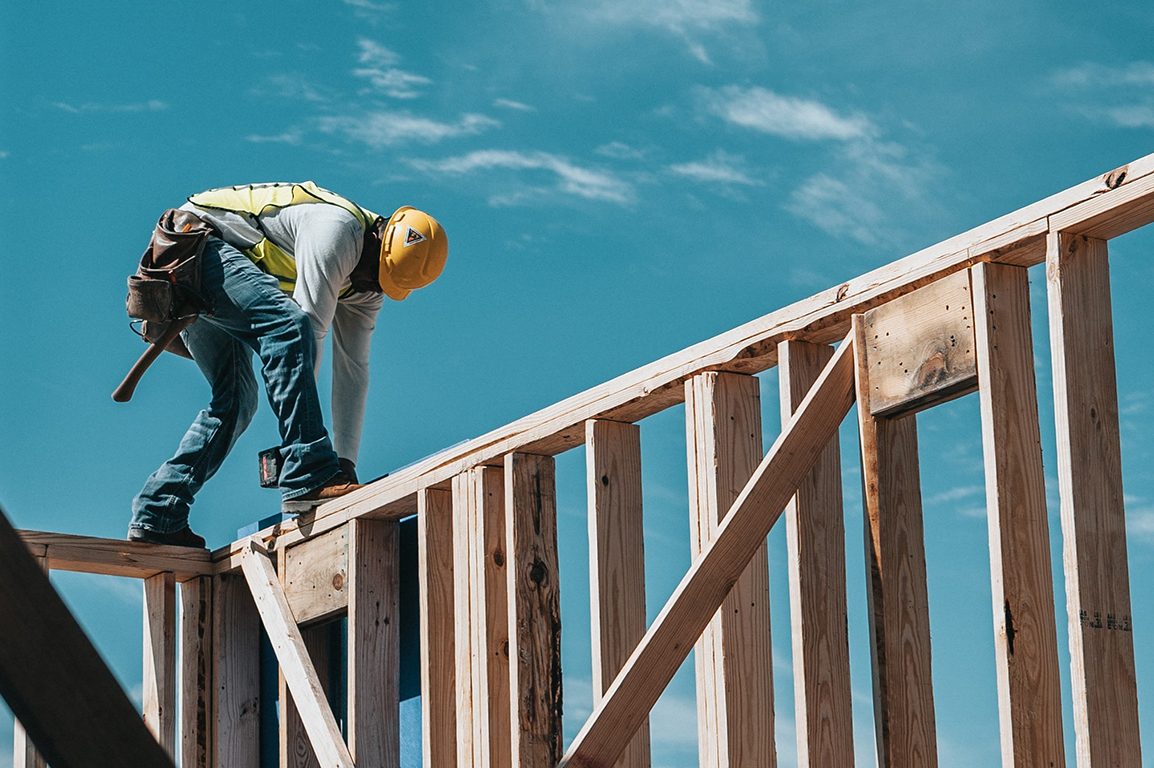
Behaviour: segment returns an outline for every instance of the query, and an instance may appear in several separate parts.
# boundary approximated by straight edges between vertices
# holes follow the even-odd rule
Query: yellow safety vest
[[[381,217],[343,197],[320,187],[310,180],[302,183],[268,183],[218,188],[190,196],[187,200],[201,208],[223,210],[256,217],[270,209],[283,208],[293,205],[325,203],[338,206],[353,215],[365,230]],[[260,268],[278,279],[282,291],[291,292],[295,286],[297,271],[295,259],[265,236],[261,241],[243,252]]]

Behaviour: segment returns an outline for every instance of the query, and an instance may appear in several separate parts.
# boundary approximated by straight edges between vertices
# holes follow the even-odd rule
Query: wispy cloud
[[[786,207],[790,212],[812,223],[835,237],[847,237],[867,245],[877,244],[885,219],[883,211],[867,193],[823,172],[813,175],[792,193]]]
[[[394,4],[373,2],[370,0],[343,0],[345,4],[353,7],[362,12],[381,13],[394,10],[396,6]]]
[[[692,747],[697,745],[697,719],[696,704],[693,697],[678,695],[667,690],[666,694],[659,698],[652,710],[650,720],[651,741],[666,750],[673,747]]]
[[[1077,88],[1088,88],[1126,86],[1149,87],[1154,89],[1154,63],[1146,61],[1138,61],[1119,66],[1111,66],[1089,62],[1055,72],[1052,78],[1054,84],[1060,87]]]
[[[77,106],[62,102],[55,102],[53,106],[73,114],[102,112],[109,113],[123,113],[152,112],[168,110],[169,106],[166,102],[159,100],[148,100],[150,101],[126,104],[105,104],[90,102]]]
[[[494,106],[520,111],[529,112],[537,112],[536,108],[521,102],[502,98],[498,98],[493,101]]]
[[[400,55],[372,40],[363,38],[357,41],[360,51],[358,62],[367,66],[352,70],[355,76],[367,79],[374,87],[388,96],[400,99],[412,99],[420,95],[417,87],[432,84],[429,78],[399,69]]]
[[[275,135],[258,135],[254,134],[246,137],[246,140],[253,143],[280,143],[294,146],[302,143],[302,133],[298,130],[294,129]]]
[[[877,132],[870,120],[860,115],[844,115],[816,100],[781,95],[759,86],[727,86],[719,89],[699,88],[697,94],[707,110],[734,125],[796,141],[814,141],[829,140],[844,141],[867,138]]]
[[[444,122],[415,115],[407,111],[392,112],[374,112],[361,116],[330,116],[319,119],[319,128],[326,133],[342,133],[373,148],[380,148],[408,143],[434,144],[447,139],[478,134],[501,125],[499,121],[480,114],[464,114],[455,122]]]
[[[619,141],[613,141],[596,148],[593,153],[614,159],[627,160],[640,160],[645,157],[645,153],[641,150],[637,149]]]
[[[532,172],[543,171],[555,177],[553,190],[591,200],[624,203],[632,201],[634,194],[632,186],[605,171],[582,167],[561,156],[541,151],[483,150],[440,160],[413,160],[410,165],[419,170],[450,175],[465,175],[497,169]],[[543,190],[537,189],[491,198],[493,204],[516,204],[537,196]]]
[[[1126,528],[1129,536],[1148,545],[1154,545],[1154,507],[1144,506],[1140,507],[1131,507],[1126,510]]]
[[[751,0],[639,0],[623,3],[607,0],[596,4],[593,13],[610,22],[617,24],[641,24],[659,27],[678,33],[714,30],[732,24],[755,24],[759,19]]]
[[[725,34],[728,30],[746,28],[756,24],[760,21],[752,0],[635,0],[625,3],[614,0],[586,0],[576,4],[590,20],[617,29],[630,26],[655,28],[672,34],[684,40],[691,56],[706,64],[712,63],[703,38]]]
[[[1154,128],[1154,63],[1147,61],[1137,61],[1115,66],[1089,62],[1056,71],[1051,77],[1051,84],[1074,100],[1070,110],[1092,121],[1129,129]]]
[[[292,74],[281,74],[272,76],[266,81],[272,88],[278,96],[290,99],[297,99],[316,103],[328,101],[330,97],[325,94],[315,86],[303,78]],[[265,90],[263,85],[253,89],[254,93],[260,93]]]
[[[909,151],[899,144],[866,139],[847,143],[838,148],[830,170],[816,173],[805,180],[790,196],[784,208],[835,237],[851,239],[868,246],[893,246],[905,238],[906,225],[901,219],[930,218],[939,214],[937,202],[927,193],[941,169],[928,159],[911,157]]]
[[[984,493],[985,489],[983,485],[968,485],[951,488],[932,495],[925,498],[925,505],[931,505],[944,504],[970,498],[977,495]]]
[[[427,85],[431,83],[431,79],[397,69],[382,70],[378,69],[358,69],[353,71],[356,76],[368,79],[372,85],[390,97],[401,99],[412,99],[421,95],[416,86]]]
[[[744,158],[738,155],[732,155],[721,150],[718,150],[704,160],[672,165],[668,169],[674,174],[701,182],[728,185],[741,185],[754,186],[763,183],[750,177],[744,168],[746,164]]]

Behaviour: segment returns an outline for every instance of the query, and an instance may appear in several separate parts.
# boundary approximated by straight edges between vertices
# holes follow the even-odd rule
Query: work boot
[[[335,476],[319,487],[304,494],[282,502],[282,513],[298,513],[310,510],[328,501],[364,487],[351,481],[349,477],[343,472],[338,472]]]
[[[142,528],[130,528],[127,537],[129,541],[196,548],[206,548],[206,542],[204,538],[192,532],[191,528],[187,526],[178,531],[171,533],[160,533]]]

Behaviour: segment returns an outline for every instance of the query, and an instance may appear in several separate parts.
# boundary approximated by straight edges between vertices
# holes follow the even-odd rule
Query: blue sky
[[[124,285],[159,213],[201,189],[239,183],[311,179],[381,212],[406,203],[429,210],[444,223],[452,244],[448,269],[435,286],[383,311],[374,343],[373,384],[360,465],[370,477],[487,431],[617,375],[1146,154],[1154,137],[1154,19],[1145,3],[959,1],[954,3],[714,0],[427,2],[92,3],[48,0],[0,5],[0,503],[19,527],[123,537],[131,498],[207,400],[207,387],[190,363],[161,359],[129,405],[114,404],[108,395],[141,350],[123,314]],[[941,766],[992,765],[998,758],[990,597],[977,402],[972,396],[920,417]],[[1154,573],[1153,390],[1144,328],[1154,235],[1141,230],[1111,243],[1126,493],[1140,696],[1152,701],[1154,681],[1147,626]],[[689,564],[683,413],[678,407],[643,423],[650,612],[655,614]],[[559,456],[567,735],[574,735],[590,705],[582,451]],[[194,508],[193,525],[217,547],[278,506],[275,494],[256,487],[255,454],[276,442],[274,422],[264,409]],[[64,573],[54,577],[129,690],[140,687],[139,585]],[[843,431],[850,633],[859,765],[873,764],[858,461],[852,419]],[[770,534],[779,746],[783,767],[795,759],[783,530]],[[1035,329],[1063,671],[1067,665],[1043,276],[1034,269]],[[655,767],[696,765],[692,675],[681,674],[654,711]],[[762,376],[767,441],[777,430],[776,375]],[[0,707],[0,767],[10,759],[8,713]],[[1147,753],[1154,751],[1154,724],[1144,716]]]

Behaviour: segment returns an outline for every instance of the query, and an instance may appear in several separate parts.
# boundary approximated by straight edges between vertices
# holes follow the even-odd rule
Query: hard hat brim
[[[411,292],[411,290],[400,287],[392,280],[384,264],[384,260],[382,256],[382,264],[379,273],[379,283],[383,292],[387,296],[391,299],[397,301],[402,301],[408,297]]]

